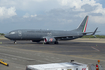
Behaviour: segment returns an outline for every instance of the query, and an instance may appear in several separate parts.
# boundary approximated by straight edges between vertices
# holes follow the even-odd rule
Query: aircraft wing
[[[55,36],[54,38],[63,38],[70,37],[74,37],[72,36],[58,36],[60,37]]]
[[[68,35],[70,36],[54,36],[55,39],[72,39],[77,37],[78,36],[70,35],[72,36]]]
[[[43,37],[44,39],[47,38],[55,38],[56,39],[61,38],[65,38],[69,37],[69,38],[74,36],[51,36],[49,37]]]

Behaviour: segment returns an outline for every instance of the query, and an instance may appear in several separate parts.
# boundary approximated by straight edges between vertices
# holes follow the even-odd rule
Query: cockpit
[[[17,39],[21,39],[22,34],[21,31],[15,30],[13,31],[12,31],[5,35],[5,37],[12,40]]]
[[[16,34],[16,32],[9,32],[9,34]]]

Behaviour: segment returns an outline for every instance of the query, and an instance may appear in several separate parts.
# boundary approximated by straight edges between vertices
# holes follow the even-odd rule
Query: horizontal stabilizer
[[[84,35],[92,33],[91,35],[95,35],[96,32],[101,32],[96,30],[99,28],[97,27],[94,32],[83,32],[83,36]]]
[[[95,35],[96,32],[98,28],[98,26],[93,33],[92,35]]]

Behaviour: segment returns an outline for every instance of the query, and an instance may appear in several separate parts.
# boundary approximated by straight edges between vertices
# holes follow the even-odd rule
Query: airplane
[[[89,16],[86,16],[82,22],[77,29],[72,30],[70,31],[56,30],[44,30],[38,29],[40,30],[36,29],[38,30],[34,29],[22,29],[10,31],[9,33],[4,36],[9,39],[14,41],[15,45],[16,43],[16,41],[19,40],[32,40],[32,42],[38,42],[43,41],[44,44],[55,43],[53,44],[58,44],[58,41],[61,40],[71,40],[83,37],[83,36],[88,34],[93,35],[95,35],[96,31],[97,31],[98,27],[96,28],[94,32],[86,32],[86,29],[88,21]]]

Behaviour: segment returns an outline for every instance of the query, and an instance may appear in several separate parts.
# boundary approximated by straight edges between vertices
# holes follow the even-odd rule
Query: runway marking
[[[83,59],[93,60],[97,60],[99,59],[89,58],[83,57],[71,55],[68,55],[71,57]],[[43,53],[47,53],[48,55],[48,52],[36,51],[32,50],[20,49],[17,48],[18,50],[26,51],[30,52],[34,52]],[[44,61],[36,60],[39,62],[46,62]],[[102,60],[101,61],[105,62],[105,60],[100,59]],[[49,51],[49,54],[53,54],[55,53],[50,53]],[[7,48],[11,48],[11,47],[5,47]],[[59,54],[60,55],[62,55],[63,56],[63,54]],[[58,55],[58,54],[54,54],[57,55]],[[64,55],[64,57],[65,56],[67,55]],[[36,55],[38,55],[37,53]],[[13,49],[13,46],[12,48]],[[15,49],[16,49],[16,48],[15,48]]]
[[[98,48],[92,47],[90,47],[97,51],[101,51],[97,49]]]
[[[42,55],[38,53],[39,54],[32,54],[35,55],[39,56],[47,58],[46,57],[49,58],[47,59],[44,59],[52,62],[53,61],[49,60],[50,57],[50,60],[52,58],[58,60],[60,58],[58,58],[47,56],[41,56]],[[16,51],[11,50],[1,49],[1,50],[13,52],[18,53],[22,53],[30,55],[32,55],[31,53],[28,53]],[[16,58],[12,58],[12,59],[17,60]],[[61,61],[60,59],[59,61]]]
[[[13,58],[11,59],[17,60],[17,58]]]
[[[8,54],[2,53],[0,53],[0,54],[13,57],[22,59],[29,60],[35,60],[33,59],[28,58],[17,56]]]
[[[35,60],[35,59],[30,59],[30,58],[20,57],[20,56],[14,56],[15,55],[5,54],[5,53],[0,53],[1,54],[6,56],[11,56],[11,57],[7,57],[13,59],[13,60],[17,60],[17,58],[20,58],[25,60],[21,60],[21,61],[25,61],[26,59],[27,61],[30,61],[30,60]],[[52,61],[48,59],[44,59],[48,61],[41,61],[41,60],[37,60],[38,62],[43,62],[43,63],[50,63],[54,61]],[[12,58],[12,57],[15,57],[15,58]],[[19,60],[19,59],[18,59]]]
[[[99,59],[89,58],[78,56],[70,55],[70,57],[72,57],[84,59],[93,60],[97,60],[95,61],[99,60]],[[100,60],[101,61],[105,62],[105,60],[100,59]]]

